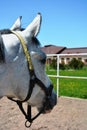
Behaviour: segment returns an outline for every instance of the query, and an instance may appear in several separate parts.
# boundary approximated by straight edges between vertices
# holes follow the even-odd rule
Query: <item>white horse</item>
[[[49,97],[50,103],[46,104],[45,109],[44,107],[44,112],[49,111],[56,105],[57,99],[56,94],[55,94],[53,89],[52,88],[52,84],[45,71],[45,67],[46,55],[41,51],[39,46],[39,42],[36,37],[39,32],[42,18],[40,13],[38,13],[38,14],[33,21],[29,24],[27,28],[23,30],[21,28],[21,17],[18,18],[14,24],[10,29],[11,30],[1,30],[0,33],[1,34],[0,37],[0,98],[4,97],[4,96],[12,98],[15,98],[21,101],[22,101],[25,99],[30,88],[28,87],[32,87],[30,84],[30,80],[31,76],[29,71],[28,69],[27,62],[21,43],[19,39],[15,34],[10,31],[13,30],[18,33],[19,33],[26,43],[31,59],[34,70],[35,75],[40,82],[41,82],[41,86],[39,83],[35,83],[33,86],[32,92],[29,99],[26,101],[29,105],[34,106],[40,111],[44,106],[45,101],[46,103],[47,97],[48,95]],[[45,91],[46,89],[48,90],[49,88],[48,94],[47,96]],[[51,90],[49,89],[50,87],[51,85]],[[43,88],[41,87],[42,85],[43,87]],[[49,93],[50,91],[50,95]]]

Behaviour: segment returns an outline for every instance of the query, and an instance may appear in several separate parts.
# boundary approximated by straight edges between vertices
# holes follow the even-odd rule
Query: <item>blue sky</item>
[[[69,48],[74,47],[87,47],[87,0],[0,0],[0,27],[1,29],[6,28],[10,28],[18,16],[22,16],[22,26],[25,27],[32,21],[39,11],[42,15],[42,24],[40,32],[38,36],[39,41],[41,42],[42,46],[46,45],[51,44],[59,46],[65,46]]]

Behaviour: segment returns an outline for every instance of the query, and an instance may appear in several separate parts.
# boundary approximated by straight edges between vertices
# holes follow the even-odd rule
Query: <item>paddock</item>
[[[29,127],[29,130],[62,130],[87,130],[87,99],[70,98],[66,97],[59,97],[57,105],[54,108],[51,113],[43,115],[42,115],[35,120],[32,125],[30,129]],[[15,103],[10,101],[6,98],[2,98],[0,101],[0,130],[19,130],[19,129],[23,130],[27,130],[28,129],[24,126],[25,120],[24,116],[22,114],[18,108],[18,107]],[[37,110],[33,109],[33,113],[37,112],[35,111]],[[26,107],[26,104],[24,104],[24,107]]]
[[[69,79],[78,79],[76,80],[81,79],[87,80],[87,76],[80,76],[82,77],[78,76],[67,76],[69,75],[66,76],[60,75],[60,71],[59,73],[60,69],[59,67],[60,61],[60,57],[64,57],[67,56],[71,57],[75,57],[75,58],[80,56],[81,57],[85,57],[83,56],[87,57],[87,53],[78,53],[80,54],[76,53],[77,54],[47,54],[47,58],[55,58],[56,56],[57,64],[57,71],[56,69],[57,73],[56,75],[55,75],[52,74],[47,76],[58,79],[56,81],[57,87],[56,85],[57,97],[59,94],[59,88],[60,90],[59,82],[59,78],[62,79],[60,78]],[[48,66],[50,66],[50,64],[48,61]],[[47,68],[50,70],[50,67]]]

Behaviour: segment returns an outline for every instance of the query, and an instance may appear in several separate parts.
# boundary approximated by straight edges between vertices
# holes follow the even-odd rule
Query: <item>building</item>
[[[44,53],[45,51],[45,54],[59,54],[67,48],[65,47],[52,45],[47,45],[43,47],[41,47],[41,49]],[[55,59],[57,58],[54,56],[51,56],[47,57],[47,64],[50,64],[52,60],[52,59],[56,58]]]
[[[61,54],[68,54],[70,55],[61,56],[61,58],[60,62],[63,62],[63,60],[65,64],[68,64],[69,60],[70,62],[72,58],[75,58],[82,61],[83,63],[87,65],[87,54],[86,56],[87,51],[87,47],[83,47],[81,48],[66,48],[63,52],[62,50]],[[69,54],[80,54],[81,53],[84,55],[73,55],[75,56]]]
[[[48,45],[41,48],[41,50],[45,52],[47,54],[62,54],[64,55],[60,56],[60,63],[63,63],[68,64],[69,60],[70,62],[72,58],[75,58],[81,60],[86,66],[87,64],[87,54],[86,56],[87,51],[87,47],[74,48],[70,48],[58,46],[50,45]],[[47,62],[52,62],[50,61],[54,58],[57,58],[52,56],[48,58],[47,57]],[[81,53],[84,55],[75,55],[76,54],[80,54]],[[74,55],[73,57],[72,54],[74,54]]]
[[[41,47],[41,50],[45,52],[47,54],[59,54],[65,50],[67,48],[65,47],[52,45],[47,45],[43,47]]]

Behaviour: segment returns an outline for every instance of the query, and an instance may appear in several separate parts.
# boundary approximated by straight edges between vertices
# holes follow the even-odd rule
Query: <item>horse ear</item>
[[[27,28],[23,31],[25,31],[25,35],[26,34],[28,35],[26,36],[31,35],[31,37],[36,37],[38,34],[40,30],[42,18],[40,13],[38,13],[34,20],[30,23],[32,24],[29,24]]]
[[[22,16],[19,16],[13,25],[10,29],[13,30],[21,30],[21,22]]]

